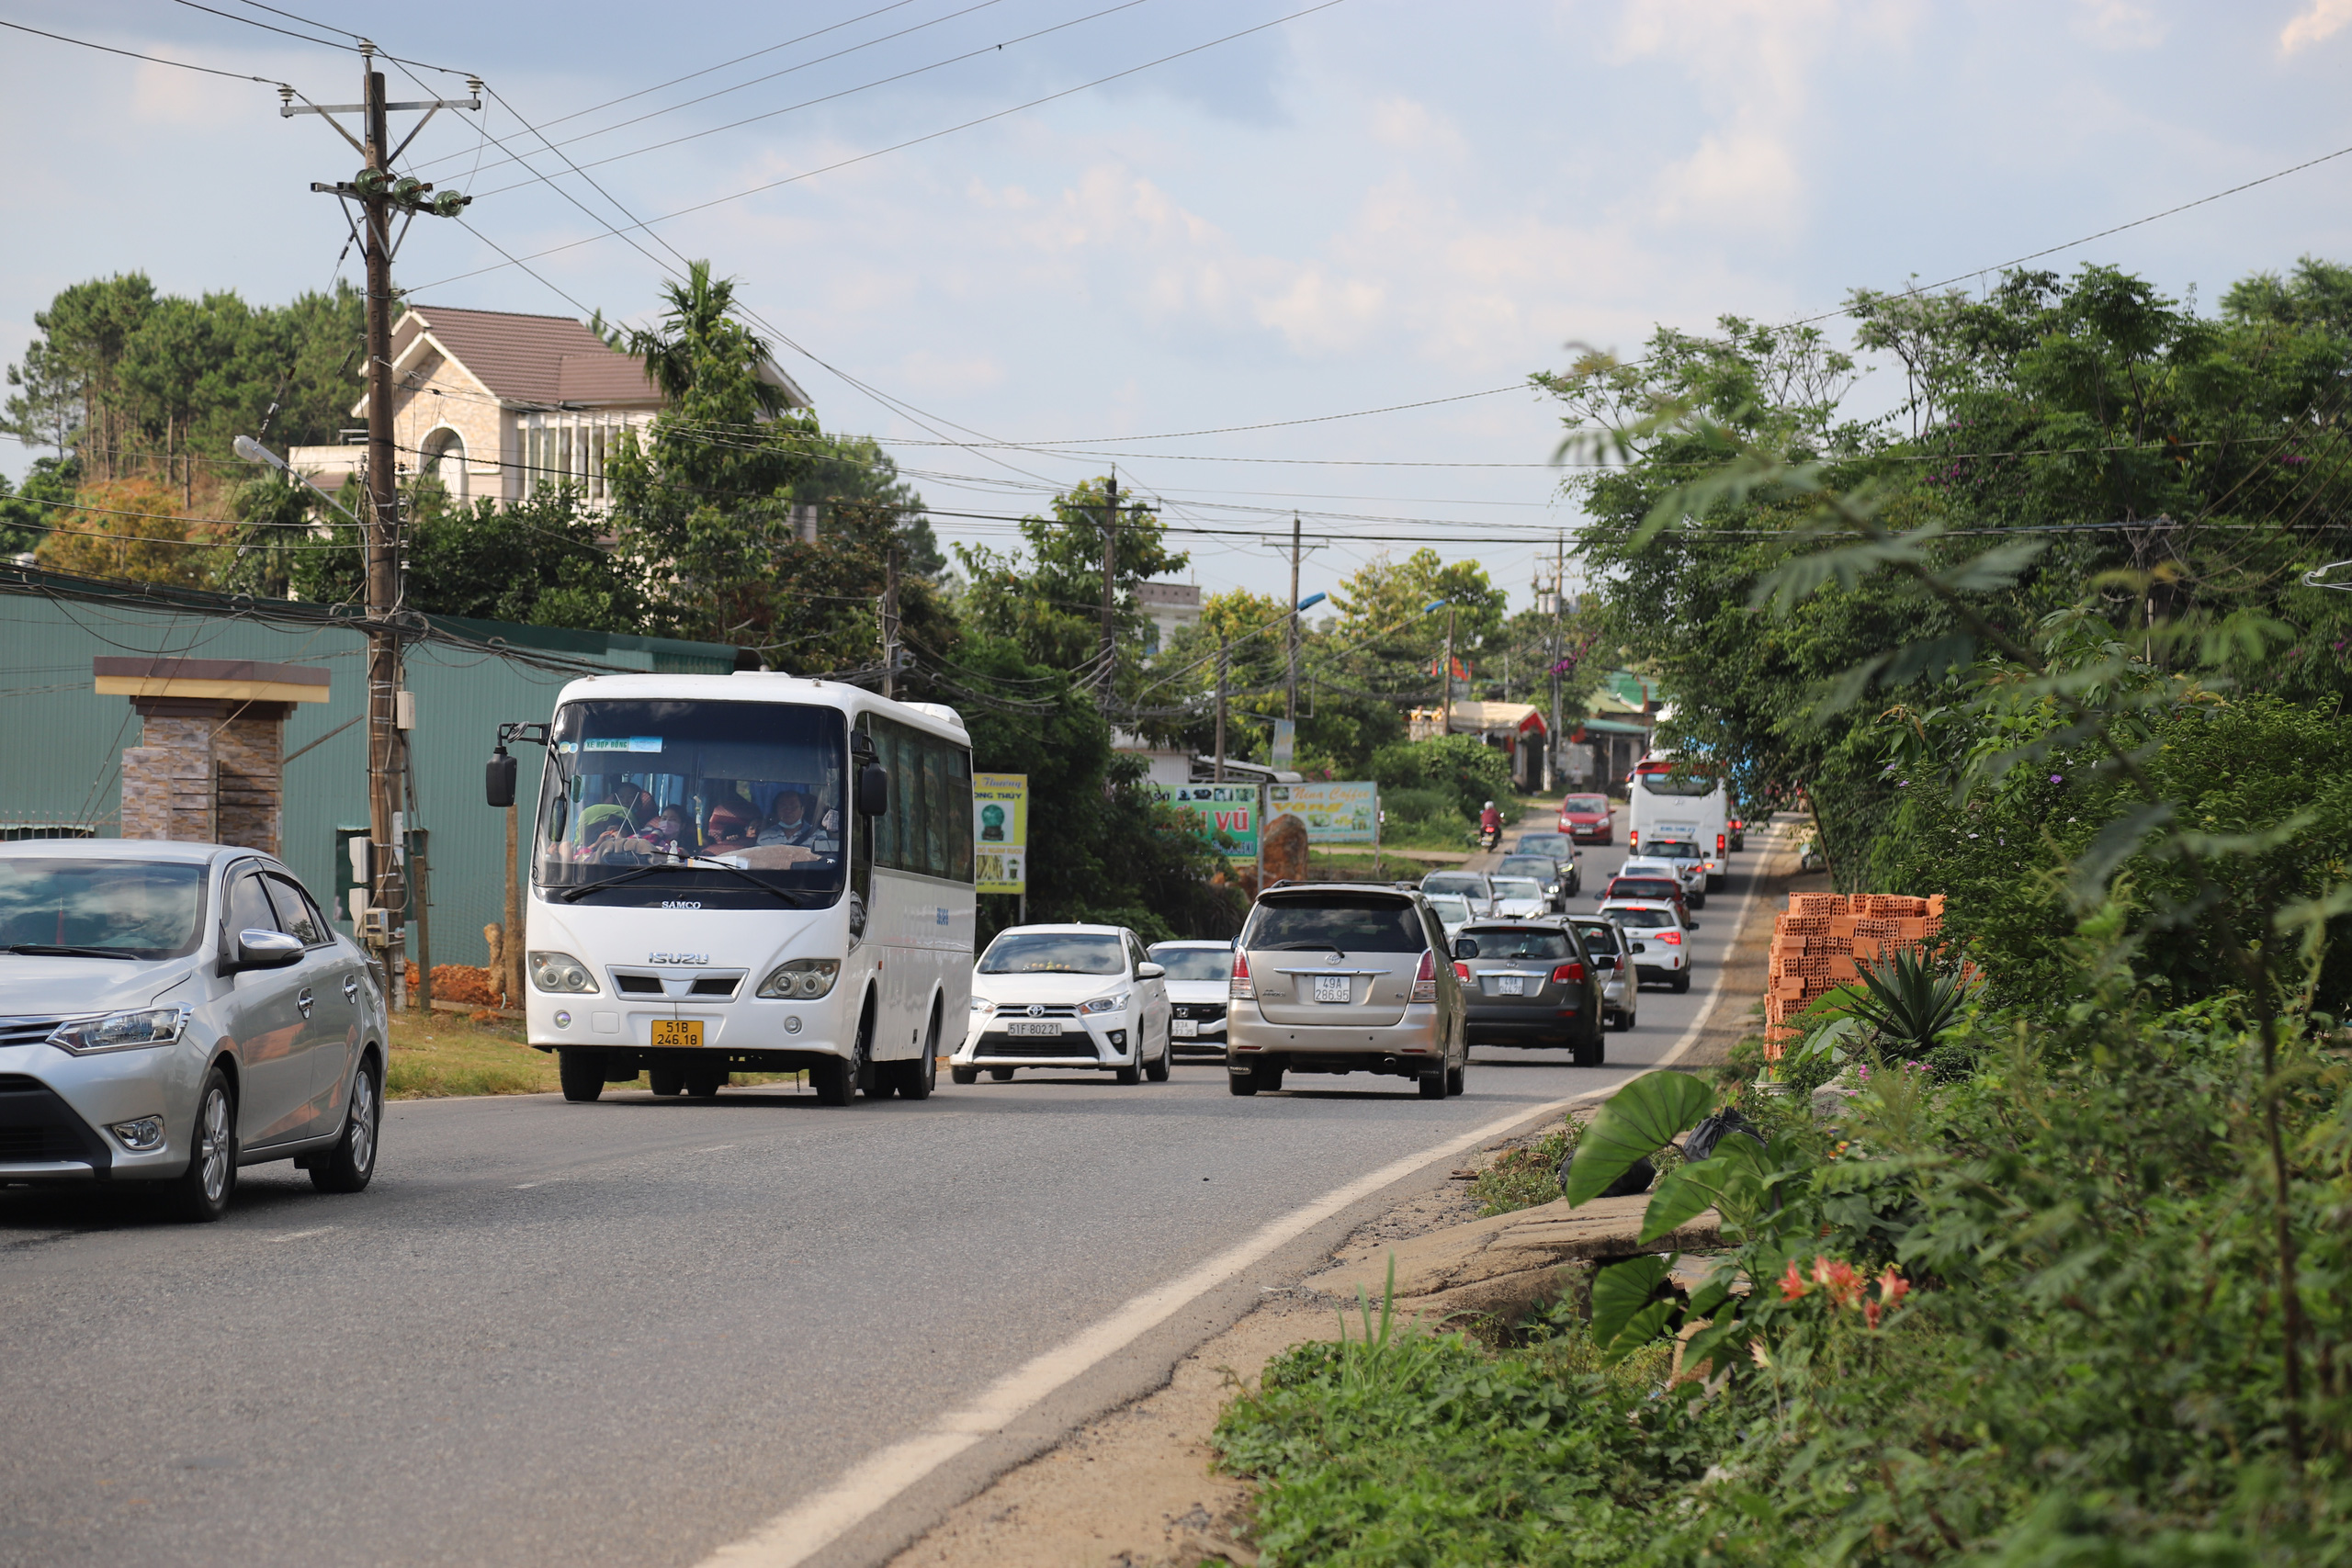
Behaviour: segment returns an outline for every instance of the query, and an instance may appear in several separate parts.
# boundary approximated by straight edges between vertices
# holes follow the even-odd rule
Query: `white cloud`
[[[2108,49],[2142,49],[2158,47],[2169,33],[2169,24],[2132,0],[2078,0],[2078,9],[2073,25],[2075,33],[2098,47]]]
[[[2352,0],[2312,0],[2309,9],[2290,21],[2280,34],[2281,51],[2291,53],[2305,47],[2322,42],[2352,22]]]

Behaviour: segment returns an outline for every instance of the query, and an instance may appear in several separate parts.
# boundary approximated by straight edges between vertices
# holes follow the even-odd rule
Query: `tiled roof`
[[[520,403],[643,403],[660,400],[640,363],[608,347],[582,322],[572,318],[419,306],[412,308],[396,325],[392,353],[396,363],[419,332],[428,332],[461,366],[502,399]]]

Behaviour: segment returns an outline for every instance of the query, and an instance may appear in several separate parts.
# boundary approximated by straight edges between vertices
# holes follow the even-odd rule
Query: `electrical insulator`
[[[471,197],[454,192],[444,192],[435,197],[431,204],[431,209],[436,215],[446,218],[455,218],[471,200]]]
[[[351,182],[354,189],[364,197],[382,194],[390,185],[390,177],[386,172],[372,168],[365,168],[356,175]]]

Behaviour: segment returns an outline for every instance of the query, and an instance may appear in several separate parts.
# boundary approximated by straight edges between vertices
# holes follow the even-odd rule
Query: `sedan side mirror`
[[[303,957],[306,950],[300,939],[281,931],[249,928],[242,931],[237,938],[234,960],[228,967],[231,972],[280,968],[299,963]]]
[[[1164,978],[1167,973],[1164,966],[1157,963],[1146,962],[1137,965],[1135,973],[1136,980],[1145,980]]]
[[[503,809],[512,807],[515,799],[519,760],[501,747],[488,761],[486,768],[486,803],[492,808]]]
[[[871,818],[877,818],[888,812],[889,783],[888,771],[878,763],[868,763],[860,769],[857,776],[856,808],[860,815]]]

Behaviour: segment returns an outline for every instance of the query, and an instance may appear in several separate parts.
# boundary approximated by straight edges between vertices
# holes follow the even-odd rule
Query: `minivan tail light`
[[[1425,949],[1410,995],[1411,1002],[1434,1002],[1437,998],[1437,984],[1434,953]]]
[[[1583,963],[1572,961],[1556,966],[1551,976],[1551,984],[1582,984],[1586,978],[1586,971]]]
[[[1461,961],[1455,961],[1453,965],[1458,980],[1466,983],[1470,981],[1472,977],[1467,964]]]
[[[1228,993],[1230,1000],[1254,1000],[1254,987],[1246,954],[1237,951],[1229,982]]]

